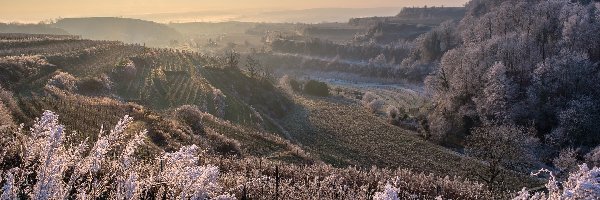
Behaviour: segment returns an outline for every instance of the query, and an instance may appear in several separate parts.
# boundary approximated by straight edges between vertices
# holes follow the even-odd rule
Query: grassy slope
[[[294,96],[298,105],[293,112],[282,120],[282,124],[286,127],[291,134],[292,140],[301,143],[303,147],[324,161],[340,167],[347,166],[357,166],[367,168],[373,166],[393,168],[404,168],[427,173],[432,173],[452,176],[473,177],[473,168],[481,170],[484,165],[480,162],[463,156],[439,146],[415,137],[416,133],[390,125],[380,118],[369,113],[364,109],[353,103],[333,98],[323,98]],[[531,181],[518,176],[510,177],[512,182],[521,183],[514,188],[519,189],[525,181]]]

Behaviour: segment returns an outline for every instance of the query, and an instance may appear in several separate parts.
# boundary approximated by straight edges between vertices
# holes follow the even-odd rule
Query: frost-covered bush
[[[113,70],[113,77],[115,77],[117,81],[121,81],[132,80],[136,75],[138,70],[134,62],[128,59],[128,60],[123,61],[116,66]]]
[[[376,94],[372,92],[368,91],[369,92],[365,92],[362,97],[361,101],[363,105],[365,105],[378,98]]]
[[[376,192],[373,198],[373,200],[399,200],[398,195],[398,189],[392,186],[393,185],[386,184],[383,192]]]
[[[549,173],[550,177],[548,182],[546,185],[546,189],[548,189],[548,194],[539,192],[531,193],[525,188],[519,192],[514,199],[517,200],[565,200],[588,199],[600,199],[600,168],[594,167],[590,169],[586,164],[579,165],[579,170],[572,172],[569,176],[567,180],[561,183],[554,176],[551,171],[543,169],[533,175],[537,175],[543,172]]]
[[[45,111],[41,118],[37,119],[28,132],[23,132],[19,128],[17,135],[23,136],[20,144],[23,148],[21,160],[15,167],[5,172],[0,171],[3,183],[1,197],[3,199],[27,198],[34,199],[95,199],[99,198],[124,199],[155,198],[162,194],[175,198],[210,199],[210,198],[233,199],[228,195],[220,195],[220,188],[217,181],[219,170],[213,166],[200,166],[197,162],[197,146],[184,147],[174,153],[166,153],[154,163],[146,163],[136,158],[136,152],[145,142],[146,132],[128,133],[128,127],[134,120],[130,117],[126,116],[118,122],[114,128],[107,132],[101,130],[98,138],[89,149],[87,143],[75,144],[67,144],[64,125],[59,124],[57,115],[50,111]],[[160,192],[156,192],[151,189],[160,184]]]
[[[384,54],[379,54],[379,55],[373,58],[369,59],[369,65],[376,67],[382,67],[389,63],[387,61],[387,60]]]
[[[47,85],[49,86],[53,86],[64,90],[70,91],[74,91],[77,89],[77,85],[78,79],[70,74],[65,72],[58,72],[48,81]]]
[[[160,158],[161,162],[165,166],[159,174],[158,178],[160,182],[164,182],[167,187],[164,190],[165,195],[169,198],[176,199],[207,199],[219,196],[216,192],[220,190],[217,180],[219,175],[219,171],[217,167],[209,165],[207,166],[199,166],[197,162],[198,161],[197,154],[199,150],[197,146],[193,145],[188,147],[182,147],[179,151],[172,153],[167,153]]]
[[[211,129],[207,129],[206,132],[207,138],[211,140],[210,142],[212,147],[213,147],[214,151],[222,155],[240,155],[242,151],[240,142],[234,139],[229,138]]]
[[[369,102],[366,106],[371,112],[375,113],[382,109],[383,105],[384,105],[384,101],[380,99],[376,99],[376,100]]]
[[[384,101],[379,98],[375,93],[371,92],[366,92],[363,96],[361,102],[365,108],[367,108],[370,112],[375,113],[382,109],[383,105],[384,105]]]
[[[392,124],[395,125],[399,125],[404,121],[409,121],[409,116],[405,111],[404,109],[399,109],[398,107],[394,106],[388,106],[386,109],[386,113],[388,121]]]
[[[25,78],[36,74],[42,70],[52,67],[54,66],[50,64],[49,65],[48,61],[41,56],[6,56],[0,57],[0,86],[7,88],[11,88],[12,84],[20,81]]]
[[[198,134],[204,133],[204,127],[203,129],[202,119],[204,114],[203,113],[197,106],[189,105],[183,105],[175,110],[175,117],[179,119],[181,121],[185,123],[192,128],[192,130],[196,132]]]

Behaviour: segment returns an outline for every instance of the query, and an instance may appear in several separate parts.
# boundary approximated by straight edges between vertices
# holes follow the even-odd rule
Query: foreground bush
[[[550,178],[546,186],[548,193],[535,192],[531,193],[524,188],[523,190],[519,192],[518,196],[513,199],[518,200],[554,200],[589,199],[600,199],[600,168],[596,167],[590,169],[587,164],[579,165],[579,170],[570,174],[568,178],[565,182],[561,183],[557,180],[551,171],[542,169],[534,175],[544,172],[549,173]]]
[[[151,161],[143,161],[136,158],[135,152],[144,143],[146,131],[128,135],[126,131],[133,118],[126,116],[118,122],[116,126],[106,134],[102,129],[98,138],[89,149],[87,143],[77,144],[67,144],[64,127],[58,123],[58,116],[50,111],[46,111],[27,132],[23,132],[21,127],[16,134],[19,139],[12,147],[19,147],[21,151],[17,163],[13,163],[4,156],[0,160],[3,167],[0,171],[3,185],[0,199],[115,199],[163,198],[192,199],[230,199],[234,197],[226,195],[219,195],[221,189],[217,181],[219,174],[218,168],[211,165],[201,166],[197,164],[198,147],[194,146],[182,147],[179,151],[172,153],[166,153]],[[10,148],[4,145],[3,150]],[[8,165],[12,168],[5,169]]]
[[[64,127],[58,123],[58,116],[52,112],[46,111],[41,118],[37,120],[28,132],[20,128],[13,135],[17,142],[12,144],[1,143],[0,154],[1,199],[152,199],[156,198],[177,199],[231,199],[237,197],[255,199],[367,199],[391,197],[425,199],[431,199],[436,197],[454,199],[490,199],[495,197],[484,185],[458,178],[441,178],[431,174],[415,173],[405,169],[391,170],[374,168],[370,170],[361,170],[354,168],[341,169],[320,163],[302,166],[249,156],[245,158],[225,157],[203,153],[197,145],[185,146],[173,153],[160,153],[154,158],[142,160],[137,158],[137,153],[145,147],[146,131],[134,132],[127,128],[134,121],[127,116],[120,120],[111,131],[101,131],[96,142],[72,144],[65,135]],[[8,149],[14,149],[17,153],[12,155]]]

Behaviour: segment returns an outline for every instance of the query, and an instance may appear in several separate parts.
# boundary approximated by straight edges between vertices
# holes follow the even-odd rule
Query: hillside
[[[334,8],[341,2],[328,1],[283,2],[272,0],[245,2],[131,2],[118,0],[114,2],[5,2],[5,20],[23,18],[32,19],[55,12],[65,16],[91,16],[95,13],[113,13],[132,18],[114,17],[60,18],[34,24],[0,23],[0,200],[25,199],[192,199],[196,200],[271,199],[354,199],[377,200],[421,199],[484,199],[557,200],[600,199],[600,21],[600,0],[471,0],[462,7],[406,7],[401,10],[389,6],[427,4],[435,2],[349,1],[342,3],[345,8]],[[276,7],[279,3],[291,5],[278,10],[250,9],[261,4]],[[227,5],[221,11],[209,11],[216,5]],[[207,11],[199,11],[191,5],[198,5]]]
[[[420,172],[443,174],[442,166],[458,165],[467,159],[416,138],[409,132],[387,124],[378,118],[359,112],[351,104],[324,99],[297,96],[291,97],[269,83],[249,77],[237,71],[222,67],[221,58],[167,49],[154,49],[117,42],[87,40],[66,36],[10,34],[2,36],[4,45],[0,66],[3,94],[13,94],[1,100],[9,109],[15,123],[24,123],[26,127],[36,123],[36,117],[46,114],[45,110],[53,110],[68,131],[77,131],[67,134],[69,143],[85,142],[91,144],[102,139],[102,135],[97,134],[102,127],[112,127],[124,114],[133,117],[126,133],[132,133],[146,129],[147,142],[139,153],[145,159],[150,159],[160,152],[172,152],[184,146],[195,144],[207,149],[204,162],[219,165],[224,177],[219,182],[234,194],[267,196],[254,188],[240,194],[239,186],[228,181],[245,170],[261,173],[283,181],[281,188],[270,188],[267,182],[263,183],[267,190],[279,192],[289,190],[290,184],[299,178],[345,174],[362,173],[360,180],[348,179],[356,190],[369,183],[372,190],[365,195],[373,195],[381,186],[372,183],[366,173],[343,168],[349,166],[367,168],[373,165],[392,168],[401,167],[409,170],[369,172],[388,177],[395,173],[405,174],[407,181],[417,181]],[[463,182],[470,185],[461,186],[463,179],[458,178],[447,185],[435,187],[449,187],[444,191],[436,191],[429,187],[418,189],[411,186],[405,195],[443,195],[460,197],[465,195],[486,194],[486,190],[476,183]],[[339,123],[345,116],[354,113],[366,121],[346,127]],[[252,174],[243,185],[260,184],[259,180],[269,180]],[[433,184],[441,184],[436,176],[422,177]],[[334,195],[326,198],[340,198],[330,187],[323,195]],[[18,165],[3,162],[2,171]],[[319,179],[312,183],[325,184],[326,180]],[[306,196],[316,189],[306,188]],[[362,144],[352,142],[357,140],[370,141]],[[348,197],[365,194],[351,192]],[[282,171],[273,174],[273,166]],[[453,175],[463,175],[465,172],[455,171]],[[434,165],[440,158],[447,161]],[[304,172],[292,172],[297,169],[309,170]],[[380,145],[374,146],[377,141],[385,141]],[[332,164],[340,168],[333,168],[325,164]],[[415,159],[423,161],[406,162]],[[383,156],[393,156],[387,160]],[[201,126],[196,126],[199,119]]]
[[[452,20],[461,20],[467,11],[467,9],[463,7],[408,7],[402,9],[397,15],[393,16],[382,16],[372,17],[356,18],[350,19],[349,23],[353,25],[372,26],[381,23],[409,24],[413,24],[414,25],[418,24],[434,26],[434,25],[438,25],[445,21]]]
[[[66,31],[62,29],[54,27],[48,24],[30,24],[8,23],[0,23],[0,33],[15,33],[38,34],[42,34],[63,35],[67,35],[70,34]]]
[[[135,19],[108,17],[92,17],[90,18],[65,18],[57,20],[52,26],[62,29],[74,35],[79,35],[86,39],[105,40],[116,40],[130,43],[145,44],[155,46],[167,46],[171,40],[181,40],[181,34],[173,29],[163,24],[147,21]]]

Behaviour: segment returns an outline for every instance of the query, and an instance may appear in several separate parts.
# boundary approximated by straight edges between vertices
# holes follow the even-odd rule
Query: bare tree
[[[246,58],[246,62],[245,67],[248,71],[251,78],[256,78],[257,74],[258,76],[258,71],[262,68],[260,62],[252,56],[250,55],[249,54]]]
[[[235,70],[239,70],[239,59],[240,55],[235,50],[231,50],[227,52],[226,51],[225,60],[225,67],[228,69]]]
[[[519,169],[523,164],[532,161],[534,157],[533,149],[537,146],[538,140],[534,138],[535,131],[531,129],[527,129],[513,124],[501,124],[487,123],[482,126],[475,128],[472,132],[467,141],[467,153],[471,156],[476,157],[486,162],[487,168],[479,172],[475,175],[485,182],[493,189],[502,189],[504,177],[506,174],[507,170]]]

